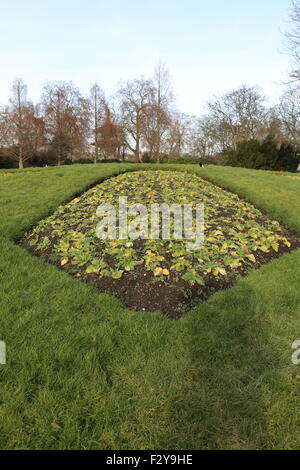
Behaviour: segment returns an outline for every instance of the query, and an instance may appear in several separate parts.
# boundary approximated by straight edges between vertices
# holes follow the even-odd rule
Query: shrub
[[[225,160],[227,165],[232,166],[251,168],[260,168],[264,165],[265,159],[263,154],[261,150],[261,145],[257,140],[253,139],[253,140],[238,142],[236,149],[231,149],[225,152]]]
[[[197,164],[199,163],[199,159],[194,157],[188,156],[182,156],[184,157],[179,157],[170,160],[171,163],[180,164]]]
[[[269,170],[290,171],[296,171],[298,165],[300,161],[300,155],[297,149],[288,143],[282,143],[279,147],[271,136],[269,136],[261,143],[255,139],[239,142],[236,148],[227,150],[224,154],[224,163],[230,166]]]
[[[97,163],[122,163],[123,161],[124,160],[120,160],[116,158],[108,158],[110,159],[106,159],[98,160]],[[126,161],[126,163],[130,163],[130,161]]]
[[[35,153],[28,161],[28,165],[30,166],[39,167],[50,166],[54,166],[57,164],[57,160],[56,156],[53,152],[49,151],[42,151]]]
[[[296,149],[290,144],[283,143],[281,146],[278,153],[279,155],[278,161],[278,165],[285,169],[283,170],[294,172],[296,171],[298,166],[300,162],[300,152]]]
[[[89,158],[81,158],[76,160],[72,163],[77,164],[90,164],[94,163],[93,159]]]
[[[5,169],[16,168],[17,166],[17,162],[15,162],[11,159],[9,158],[7,149],[0,149],[0,169]]]
[[[143,152],[143,154],[142,158],[144,163],[154,163],[155,161],[155,160],[151,155],[149,152]]]

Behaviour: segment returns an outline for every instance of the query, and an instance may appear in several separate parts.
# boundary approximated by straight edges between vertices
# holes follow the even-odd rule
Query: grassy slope
[[[299,205],[300,189],[300,176],[288,174],[252,170],[226,167],[210,166],[200,171],[203,175],[225,186],[230,186],[230,189],[252,201],[256,205],[265,210],[276,219],[280,220],[294,230],[300,233],[300,209]]]
[[[81,448],[173,448],[299,448],[300,403],[299,398],[299,367],[291,365],[291,343],[300,337],[300,251],[284,256],[239,281],[235,288],[217,294],[179,322],[172,322],[158,314],[148,314],[124,310],[117,300],[75,280],[28,254],[11,241],[37,221],[51,212],[59,202],[68,199],[91,183],[126,169],[135,169],[133,164],[108,164],[95,167],[89,165],[16,172],[13,176],[0,176],[0,338],[7,342],[8,364],[0,367],[0,448],[10,449],[21,448]],[[199,172],[246,197],[300,233],[300,181],[264,172],[230,168],[208,167]],[[177,165],[180,170],[195,170],[192,166]]]

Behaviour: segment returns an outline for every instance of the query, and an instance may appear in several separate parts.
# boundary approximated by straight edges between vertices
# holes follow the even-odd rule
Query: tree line
[[[241,142],[254,141],[261,143],[272,140],[273,144],[279,148],[290,145],[296,150],[300,145],[300,115],[299,96],[294,87],[289,87],[283,95],[279,105],[267,109],[263,94],[257,88],[245,86],[210,101],[207,106],[208,111],[206,115],[199,117],[187,115],[178,111],[175,107],[169,76],[166,68],[158,67],[155,80],[137,79],[124,83],[113,98],[109,102],[99,84],[94,84],[91,88],[89,97],[84,97],[73,83],[60,82],[48,83],[44,86],[40,103],[34,104],[28,100],[26,86],[21,79],[15,80],[9,104],[2,107],[0,117],[0,158],[15,161],[21,169],[29,161],[33,164],[55,164],[59,165],[68,161],[81,161],[84,157],[93,162],[131,158],[137,162],[148,161],[168,161],[183,157],[199,158],[206,162],[223,162],[229,151],[241,149]]]
[[[88,97],[83,96],[78,88],[71,82],[52,82],[44,85],[40,102],[35,104],[28,99],[27,85],[20,78],[14,82],[9,103],[0,109],[0,156],[16,162],[22,169],[26,162],[39,160],[43,163],[55,163],[59,165],[68,161],[78,161],[85,157],[96,162],[109,159],[123,160],[130,154],[137,163],[146,160],[159,162],[162,156],[171,158],[175,155],[182,155],[184,148],[184,134],[186,117],[175,108],[170,78],[166,66],[159,64],[152,79],[136,79],[123,83],[115,96],[108,100],[100,85],[96,83],[92,86]]]
[[[115,95],[108,99],[98,82],[91,86],[89,96],[84,96],[72,82],[51,82],[44,85],[40,101],[36,104],[29,100],[26,85],[21,78],[14,82],[9,103],[0,107],[0,168],[12,162],[15,166],[57,164],[86,161],[126,160],[131,159],[137,162],[163,162],[184,159],[200,159],[203,163],[208,162],[255,168],[296,170],[300,159],[300,1],[293,1],[292,19],[293,30],[287,34],[289,51],[293,59],[293,69],[279,103],[268,107],[263,92],[258,88],[244,85],[237,89],[211,99],[207,104],[206,113],[199,117],[185,114],[176,108],[169,71],[164,64],[159,63],[152,78],[147,79],[143,77],[122,83]]]

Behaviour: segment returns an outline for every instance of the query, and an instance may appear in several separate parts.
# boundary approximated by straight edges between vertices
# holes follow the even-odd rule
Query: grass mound
[[[127,306],[133,310],[159,311],[176,318],[181,316],[200,300],[204,300],[217,290],[232,286],[239,275],[245,275],[251,268],[256,268],[282,253],[300,246],[299,240],[277,222],[269,219],[252,205],[237,196],[214,185],[193,174],[168,171],[137,171],[108,179],[67,204],[58,208],[53,215],[42,221],[31,231],[27,233],[21,243],[34,253],[55,264],[77,278],[94,283],[100,290],[116,294],[124,300]],[[196,250],[187,250],[185,240],[176,240],[171,232],[171,240],[153,239],[111,239],[99,240],[95,231],[98,220],[96,213],[97,207],[102,203],[112,204],[117,208],[120,196],[128,197],[128,207],[141,202],[150,209],[150,204],[191,204],[195,210],[196,204],[203,203],[205,208],[205,246]],[[128,219],[129,226],[133,222],[138,212],[133,212]]]

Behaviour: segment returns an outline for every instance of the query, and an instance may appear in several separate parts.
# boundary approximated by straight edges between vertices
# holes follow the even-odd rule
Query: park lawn
[[[300,235],[300,181],[269,172],[209,166],[203,169],[192,165],[164,165],[101,164],[0,172],[0,338],[7,343],[7,366],[0,366],[0,449],[297,449],[300,441],[300,368],[291,363],[292,344],[300,335],[300,249],[282,256],[238,281],[234,288],[219,292],[179,321],[172,321],[160,314],[126,310],[116,298],[74,279],[13,243],[39,221],[53,212],[58,205],[79,195],[92,184],[124,171],[162,168],[194,172],[238,193]]]

